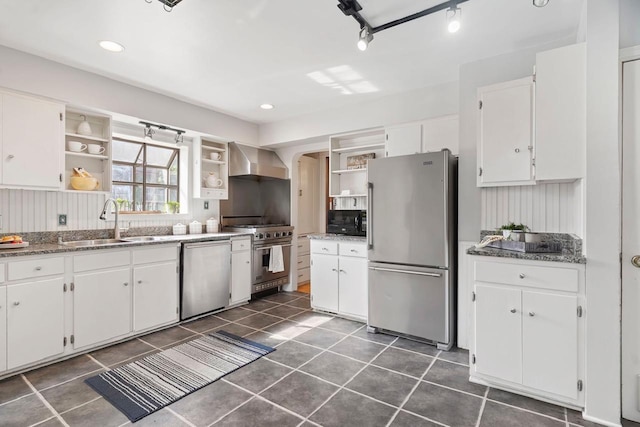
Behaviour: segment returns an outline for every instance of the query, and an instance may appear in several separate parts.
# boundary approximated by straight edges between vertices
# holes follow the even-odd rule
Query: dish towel
[[[270,254],[269,265],[269,271],[275,273],[284,271],[284,262],[283,257],[282,246],[278,245],[271,246]]]

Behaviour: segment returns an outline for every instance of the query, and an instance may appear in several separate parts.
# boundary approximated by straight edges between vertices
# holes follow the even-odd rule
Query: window
[[[180,149],[141,142],[137,142],[114,138],[112,150],[112,197],[118,201],[121,211],[127,212],[162,213],[178,213],[180,200],[179,181]]]

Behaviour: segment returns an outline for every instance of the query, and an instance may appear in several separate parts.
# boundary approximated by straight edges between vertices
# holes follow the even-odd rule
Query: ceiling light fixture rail
[[[147,138],[152,139],[155,132],[152,128],[154,127],[160,130],[165,130],[169,131],[176,132],[175,141],[176,144],[179,144],[183,142],[183,136],[186,131],[184,130],[173,128],[165,125],[144,121],[139,121],[140,124],[145,125],[144,133],[144,137]]]

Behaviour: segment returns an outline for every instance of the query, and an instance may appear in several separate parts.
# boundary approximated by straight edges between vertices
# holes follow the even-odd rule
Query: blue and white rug
[[[193,340],[87,379],[85,382],[134,422],[160,409],[275,350],[275,349],[234,335],[223,331],[218,331]]]

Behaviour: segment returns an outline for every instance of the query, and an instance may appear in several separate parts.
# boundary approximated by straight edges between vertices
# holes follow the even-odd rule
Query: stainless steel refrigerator
[[[442,349],[450,349],[455,340],[455,289],[457,169],[457,160],[447,149],[439,152],[376,159],[368,161],[368,228],[367,232],[369,269],[368,278],[369,295],[368,320],[370,330],[378,330],[411,336],[431,342]]]

